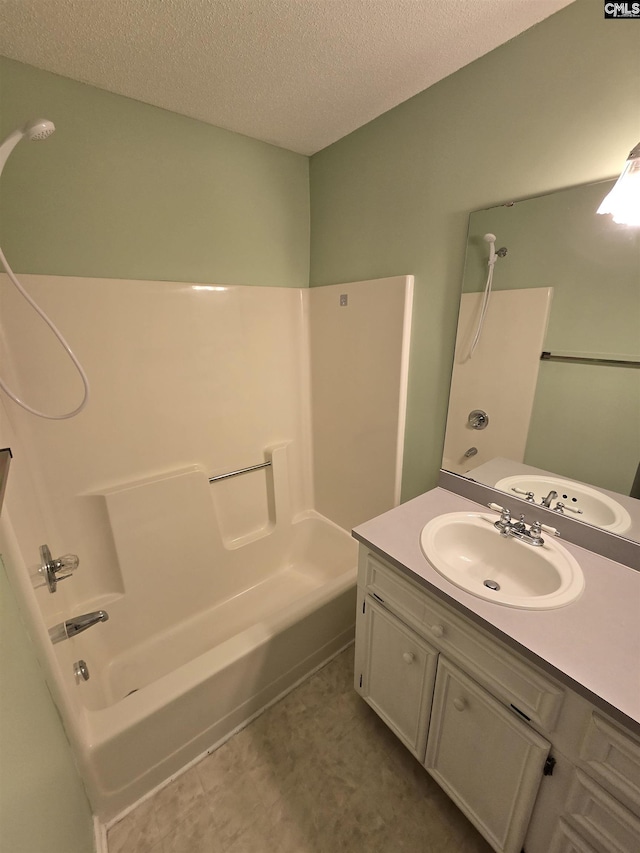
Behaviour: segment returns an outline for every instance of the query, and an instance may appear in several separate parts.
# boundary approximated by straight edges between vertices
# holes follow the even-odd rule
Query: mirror
[[[442,468],[505,491],[512,497],[539,503],[546,498],[552,510],[640,542],[640,262],[640,229],[618,225],[595,211],[614,182],[609,181],[572,188],[471,213]],[[487,307],[475,351],[470,355],[477,331],[490,267],[491,235],[495,235],[496,256]]]

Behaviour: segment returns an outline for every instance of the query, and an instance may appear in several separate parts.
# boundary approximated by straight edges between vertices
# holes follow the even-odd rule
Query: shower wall
[[[442,467],[462,475],[497,456],[523,462],[542,351],[548,320],[553,288],[543,287],[518,290],[504,290],[492,293],[479,341],[472,358],[467,357],[478,324],[482,293],[464,293],[461,299]],[[472,410],[482,410],[489,416],[488,425],[480,431],[471,427],[467,419]]]
[[[314,300],[322,298],[322,289],[267,288],[25,275],[22,283],[59,325],[90,376],[92,389],[89,407],[73,420],[54,422],[33,418],[8,400],[0,440],[15,452],[5,500],[26,565],[38,563],[38,545],[48,542],[54,556],[70,552],[80,555],[81,569],[52,596],[42,589],[36,593],[47,625],[81,610],[107,608],[115,599],[129,601],[139,638],[162,629],[193,609],[203,584],[211,584],[210,545],[221,540],[226,549],[238,548],[273,531],[276,525],[319,507],[314,490],[312,439],[321,441],[325,452],[356,446],[360,436],[377,428],[371,410],[340,420],[345,394],[375,393],[386,436],[370,458],[360,457],[361,472],[379,465],[388,473],[379,481],[357,476],[357,468],[322,476],[322,511],[339,524],[355,523],[373,504],[380,512],[397,502],[396,465],[402,441],[401,394],[406,310],[411,306],[409,276],[353,285],[359,297],[341,316],[345,384],[333,376],[312,425],[310,327],[316,340],[337,341],[335,317],[314,318]],[[48,412],[65,411],[80,393],[79,380],[66,355],[2,281],[4,336],[0,351],[12,387],[36,407]],[[163,611],[151,613],[144,607],[145,591],[153,584],[175,583],[179,577],[178,593]],[[274,467],[210,485],[207,478],[272,459]],[[218,578],[220,598],[233,594],[233,584],[256,580]],[[386,331],[383,337],[355,302],[366,302]],[[346,482],[351,502],[336,509],[335,494],[345,490]],[[379,360],[375,372],[367,369],[374,355]],[[340,431],[329,432],[333,415]]]

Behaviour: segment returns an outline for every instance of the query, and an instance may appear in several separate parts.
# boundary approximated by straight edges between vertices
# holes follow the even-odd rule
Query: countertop
[[[585,579],[585,587],[579,599],[569,605],[551,610],[522,610],[499,605],[470,594],[446,580],[429,564],[420,547],[420,534],[425,524],[435,516],[458,511],[492,513],[486,507],[441,488],[437,488],[356,527],[353,536],[442,600],[461,612],[639,734],[640,730],[640,572],[562,540],[558,540],[578,561]]]

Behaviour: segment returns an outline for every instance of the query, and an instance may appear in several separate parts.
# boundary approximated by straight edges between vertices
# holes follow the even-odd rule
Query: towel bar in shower
[[[234,471],[219,475],[209,478],[208,482],[211,483],[221,480],[230,478],[238,475],[272,466],[272,462],[270,459],[269,461],[239,469]]]
[[[637,357],[623,358],[625,357],[614,357],[606,355],[593,355],[574,353],[575,354],[543,351],[540,357],[541,361],[549,361],[618,366],[623,367],[640,368],[640,359]]]

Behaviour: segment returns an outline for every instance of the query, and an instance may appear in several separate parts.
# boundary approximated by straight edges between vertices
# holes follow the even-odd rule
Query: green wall
[[[0,560],[0,627],[1,631],[0,690],[0,850],[6,853],[89,853],[94,849],[92,823],[90,809],[56,710],[45,684],[3,567]]]
[[[309,199],[308,158],[237,134],[0,57],[0,139],[32,117],[46,117],[56,124],[56,133],[43,143],[20,142],[3,170],[0,227],[4,251],[16,272],[297,287],[308,285],[309,245]]]
[[[607,178],[619,172],[630,149],[640,140],[640,29],[635,22],[605,21],[600,0],[580,0],[311,158],[311,285],[408,273],[416,275],[403,493],[405,500],[435,485],[441,458],[460,288],[462,279],[468,217],[470,211],[568,186]]]

